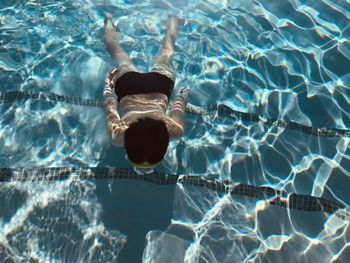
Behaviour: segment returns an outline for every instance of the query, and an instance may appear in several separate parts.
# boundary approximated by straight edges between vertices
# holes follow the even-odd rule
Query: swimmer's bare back
[[[117,41],[118,35],[111,23],[111,17],[107,17],[105,21],[105,43],[108,51],[120,66],[121,70],[112,69],[106,78],[104,92],[104,104],[106,112],[107,126],[110,133],[113,144],[117,146],[124,146],[124,133],[131,123],[142,117],[148,117],[163,120],[167,127],[170,138],[178,138],[182,136],[184,132],[184,118],[189,90],[188,88],[183,88],[172,104],[169,114],[166,113],[169,97],[163,93],[157,92],[152,92],[127,95],[121,98],[118,104],[118,99],[113,90],[119,77],[126,71],[132,72],[136,70],[127,54],[126,54]],[[176,33],[177,24],[179,20],[175,17],[171,17],[167,34],[164,38],[162,47],[156,59],[155,65],[168,67],[172,67],[172,58]],[[122,116],[119,115],[118,110]]]

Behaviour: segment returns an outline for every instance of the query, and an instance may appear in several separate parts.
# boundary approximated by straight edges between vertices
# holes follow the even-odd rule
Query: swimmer
[[[134,167],[135,171],[139,173],[150,173],[163,159],[167,151],[169,140],[180,138],[184,132],[184,125],[185,109],[189,92],[189,87],[182,88],[172,104],[169,114],[166,113],[169,98],[174,88],[175,74],[172,61],[177,30],[181,20],[175,16],[170,16],[167,32],[163,39],[162,44],[150,72],[142,73],[138,71],[127,54],[119,44],[119,34],[114,28],[111,15],[107,15],[105,19],[104,40],[106,48],[117,64],[119,68],[112,68],[106,78],[103,96],[103,103],[105,108],[107,125],[113,145],[124,146],[126,150],[128,159]]]

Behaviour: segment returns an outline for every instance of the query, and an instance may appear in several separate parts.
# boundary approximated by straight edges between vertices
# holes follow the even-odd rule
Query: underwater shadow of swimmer
[[[96,182],[96,193],[99,200],[103,207],[103,212],[102,219],[105,226],[112,229],[116,229],[127,236],[127,243],[125,244],[118,257],[118,263],[142,262],[142,256],[145,245],[145,237],[148,232],[152,230],[159,230],[164,231],[170,224],[172,216],[174,191],[175,191],[175,185],[165,186],[161,186],[148,183],[142,181],[130,180],[123,180],[102,180]],[[112,183],[109,188],[108,183]]]

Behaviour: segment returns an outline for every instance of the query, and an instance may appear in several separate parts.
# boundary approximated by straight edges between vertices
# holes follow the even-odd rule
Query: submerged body
[[[104,104],[106,108],[107,118],[107,125],[110,132],[113,144],[117,146],[124,146],[124,134],[129,125],[142,117],[148,117],[159,120],[163,120],[167,127],[170,138],[177,138],[181,137],[184,131],[184,123],[181,113],[184,113],[185,109],[185,99],[181,96],[175,99],[171,108],[169,115],[167,113],[167,108],[169,101],[168,96],[163,93],[157,92],[147,93],[143,93],[127,95],[121,98],[115,97],[113,93],[113,88],[115,84],[116,80],[110,79],[113,78],[113,70],[108,78],[107,76],[104,94]],[[120,109],[116,109],[118,104]],[[119,99],[120,103],[116,103]],[[120,112],[121,116],[117,113]],[[118,87],[116,84],[116,90]]]
[[[115,30],[112,24],[111,17],[107,17],[105,21],[105,44],[107,49],[118,65],[118,69],[113,68],[107,76],[104,91],[104,104],[106,112],[107,127],[110,133],[113,144],[117,146],[124,146],[127,152],[128,158],[135,167],[144,168],[154,167],[163,159],[166,152],[169,140],[181,137],[184,132],[184,117],[189,89],[184,87],[175,99],[168,113],[167,110],[169,99],[174,87],[175,75],[172,63],[177,27],[180,21],[177,17],[172,16],[169,21],[169,27],[167,33],[163,39],[163,43],[161,48],[149,73],[140,73],[133,64],[130,58],[118,43],[119,34]]]

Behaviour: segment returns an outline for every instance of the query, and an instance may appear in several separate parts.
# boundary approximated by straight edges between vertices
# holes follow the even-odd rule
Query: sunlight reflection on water
[[[255,113],[266,118],[289,120],[309,126],[350,129],[349,89],[350,41],[350,7],[348,1],[270,1],[266,0],[218,1],[187,1],[183,0],[155,1],[37,1],[0,2],[0,69],[1,91],[38,91],[51,92],[79,98],[101,98],[105,73],[114,63],[105,50],[102,39],[103,15],[106,11],[111,13],[121,34],[121,42],[139,70],[147,70],[155,55],[164,32],[168,14],[174,13],[186,19],[185,25],[179,31],[174,59],[177,73],[176,89],[186,85],[191,87],[190,102],[195,105],[206,106],[221,103],[235,110]],[[234,198],[204,190],[178,185],[174,197],[173,220],[166,231],[149,231],[144,252],[144,262],[171,262],[169,253],[156,253],[167,247],[177,246],[176,262],[258,262],[271,261],[296,262],[307,261],[314,262],[345,261],[349,253],[349,222],[321,213],[303,212],[267,206],[262,199],[256,203],[248,198]],[[186,121],[186,133],[183,140],[171,142],[166,159],[160,168],[172,173],[193,174],[218,174],[219,179],[256,185],[268,185],[280,190],[323,197],[350,205],[350,197],[348,192],[350,163],[349,138],[330,138],[318,137],[285,128],[229,119],[214,115],[205,117],[187,116]],[[0,165],[8,167],[65,166],[128,165],[123,161],[124,151],[110,148],[102,110],[78,106],[29,101],[0,107],[1,118],[0,143]],[[41,244],[50,239],[40,235],[39,220],[43,216],[47,232],[53,228],[62,208],[66,214],[65,241],[74,243],[78,236],[97,229],[96,243],[81,243],[82,255],[97,248],[101,238],[105,241],[105,255],[112,255],[115,248],[121,249],[126,237],[117,231],[103,229],[97,192],[93,192],[94,185],[78,180],[73,183],[88,193],[85,197],[70,184],[50,186],[12,184],[10,188],[4,184],[0,185],[1,202],[5,203],[6,198],[20,199],[4,206],[9,218],[1,218],[0,237],[0,257],[9,258],[10,262],[28,259],[30,254],[43,261],[56,256],[63,261],[70,257]],[[85,224],[80,233],[70,236],[69,229],[81,226]],[[185,238],[180,230],[172,230],[177,225],[192,233]],[[24,239],[35,240],[35,245],[25,246]],[[51,194],[61,194],[64,198],[47,198]],[[11,223],[20,219],[24,228]],[[74,260],[89,260],[76,254]],[[73,194],[77,201],[70,199],[67,193]],[[117,257],[105,256],[106,262]],[[98,204],[95,210],[88,206]],[[17,251],[10,250],[15,244]]]

